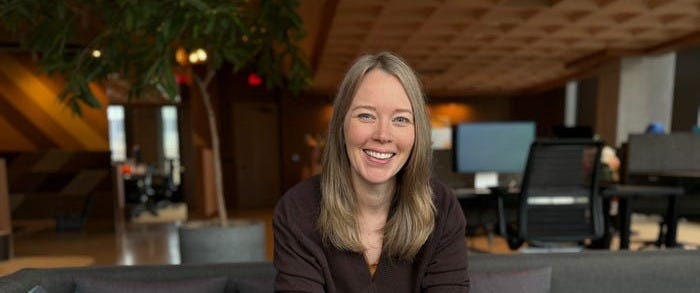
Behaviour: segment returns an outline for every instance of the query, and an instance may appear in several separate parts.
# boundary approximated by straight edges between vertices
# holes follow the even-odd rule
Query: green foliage
[[[170,98],[176,97],[178,89],[172,70],[176,67],[175,54],[179,47],[189,51],[199,48],[205,49],[208,55],[207,66],[216,70],[225,62],[231,63],[235,71],[250,65],[265,78],[267,87],[285,87],[293,92],[298,92],[310,84],[310,71],[303,55],[297,44],[304,35],[301,18],[296,11],[298,4],[296,0],[101,0],[0,0],[0,25],[17,35],[23,48],[39,54],[43,71],[66,75],[67,83],[59,98],[79,115],[81,104],[99,108],[99,103],[88,87],[89,82],[106,80],[111,74],[117,74],[131,83],[130,97],[138,97],[150,91],[158,91]],[[93,49],[99,49],[102,54],[100,58],[92,58]]]

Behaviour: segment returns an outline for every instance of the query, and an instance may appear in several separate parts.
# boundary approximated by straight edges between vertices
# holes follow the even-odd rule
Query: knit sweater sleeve
[[[433,188],[437,209],[437,223],[435,232],[434,230],[435,245],[431,259],[429,259],[422,284],[423,292],[469,292],[469,283],[467,259],[467,252],[465,240],[465,236],[466,222],[460,206],[453,192],[448,188],[441,184],[435,184]]]
[[[275,283],[275,292],[325,292],[325,280],[322,265],[319,261],[319,254],[323,254],[321,248],[309,236],[308,220],[309,209],[308,202],[302,199],[308,197],[300,193],[313,191],[303,188],[294,188],[284,195],[277,204],[273,220],[274,242],[274,262],[277,272]]]

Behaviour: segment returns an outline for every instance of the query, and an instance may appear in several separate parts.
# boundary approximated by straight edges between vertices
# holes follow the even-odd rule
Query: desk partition
[[[695,174],[700,178],[700,134],[688,133],[675,133],[663,135],[651,134],[638,134],[630,135],[628,140],[627,161],[626,167],[628,175],[643,174],[653,175],[676,174]]]

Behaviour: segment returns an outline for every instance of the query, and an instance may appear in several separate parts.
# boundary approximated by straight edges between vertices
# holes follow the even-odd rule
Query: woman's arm
[[[466,221],[460,206],[454,194],[448,189],[441,185],[439,190],[434,190],[435,193],[441,192],[441,205],[438,206],[438,215],[437,219],[443,222],[438,225],[442,227],[435,235],[437,243],[432,256],[428,263],[426,273],[423,280],[422,285],[424,292],[469,292],[469,283],[467,259],[467,252],[465,238]]]
[[[313,252],[315,245],[298,226],[290,216],[294,214],[283,198],[276,208],[273,221],[274,241],[274,264],[277,271],[275,283],[275,292],[324,292],[324,280],[321,266],[318,261]],[[302,219],[295,219],[298,221]]]

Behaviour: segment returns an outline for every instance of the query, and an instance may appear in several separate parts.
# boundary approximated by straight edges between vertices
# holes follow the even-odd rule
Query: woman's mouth
[[[385,160],[389,159],[395,155],[395,153],[386,153],[369,150],[366,150],[365,148],[364,153],[373,158],[381,160]]]

